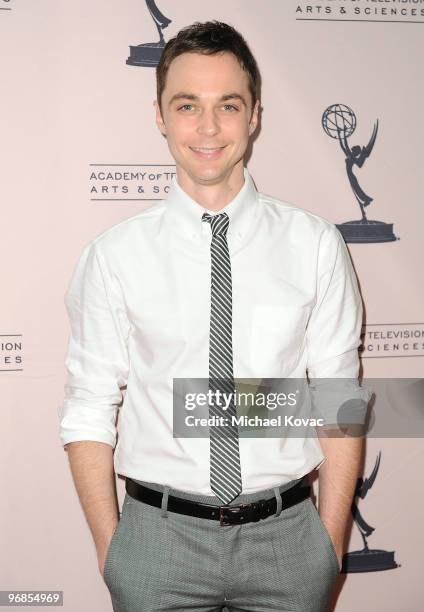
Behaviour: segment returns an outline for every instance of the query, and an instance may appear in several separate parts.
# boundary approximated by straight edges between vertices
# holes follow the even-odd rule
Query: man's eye
[[[227,109],[232,112],[233,111],[238,111],[238,108],[235,106],[231,104],[226,104],[222,107],[227,110]],[[178,108],[178,110],[184,110],[182,111],[190,110],[194,107],[192,106],[194,105],[187,103]]]

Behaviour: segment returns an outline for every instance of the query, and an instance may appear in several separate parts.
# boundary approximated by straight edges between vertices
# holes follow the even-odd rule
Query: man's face
[[[168,71],[165,88],[162,95],[162,114],[156,101],[156,123],[161,132],[166,135],[170,152],[176,161],[177,169],[187,179],[194,183],[204,185],[218,184],[228,178],[236,166],[243,167],[243,157],[247,147],[249,138],[257,126],[259,101],[257,101],[252,114],[252,102],[248,84],[248,77],[232,53],[225,52],[213,55],[205,55],[197,53],[184,53],[172,61]]]

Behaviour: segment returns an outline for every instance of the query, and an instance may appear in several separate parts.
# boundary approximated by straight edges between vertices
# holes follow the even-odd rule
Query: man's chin
[[[192,168],[188,173],[192,180],[198,183],[205,184],[213,184],[221,181],[226,175],[225,169],[221,167],[210,167],[208,168]]]

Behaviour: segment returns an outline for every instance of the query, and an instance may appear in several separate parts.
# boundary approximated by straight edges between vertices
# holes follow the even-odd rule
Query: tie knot
[[[206,221],[210,223],[213,236],[221,235],[226,236],[229,223],[229,218],[227,213],[223,213],[215,215],[211,215],[205,212],[202,216],[202,221]]]

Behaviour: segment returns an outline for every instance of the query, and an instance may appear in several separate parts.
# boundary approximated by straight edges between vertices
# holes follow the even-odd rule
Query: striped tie
[[[203,213],[202,220],[210,223],[212,231],[211,250],[211,307],[209,357],[209,387],[215,399],[217,390],[232,398],[227,410],[223,410],[222,395],[216,407],[213,400],[209,406],[209,417],[223,417],[229,420],[227,425],[210,425],[210,485],[215,494],[226,504],[233,500],[242,490],[239,450],[238,425],[231,422],[232,418],[237,416],[234,400],[232,333],[232,290],[231,265],[226,235],[230,219],[226,213],[214,215]]]

